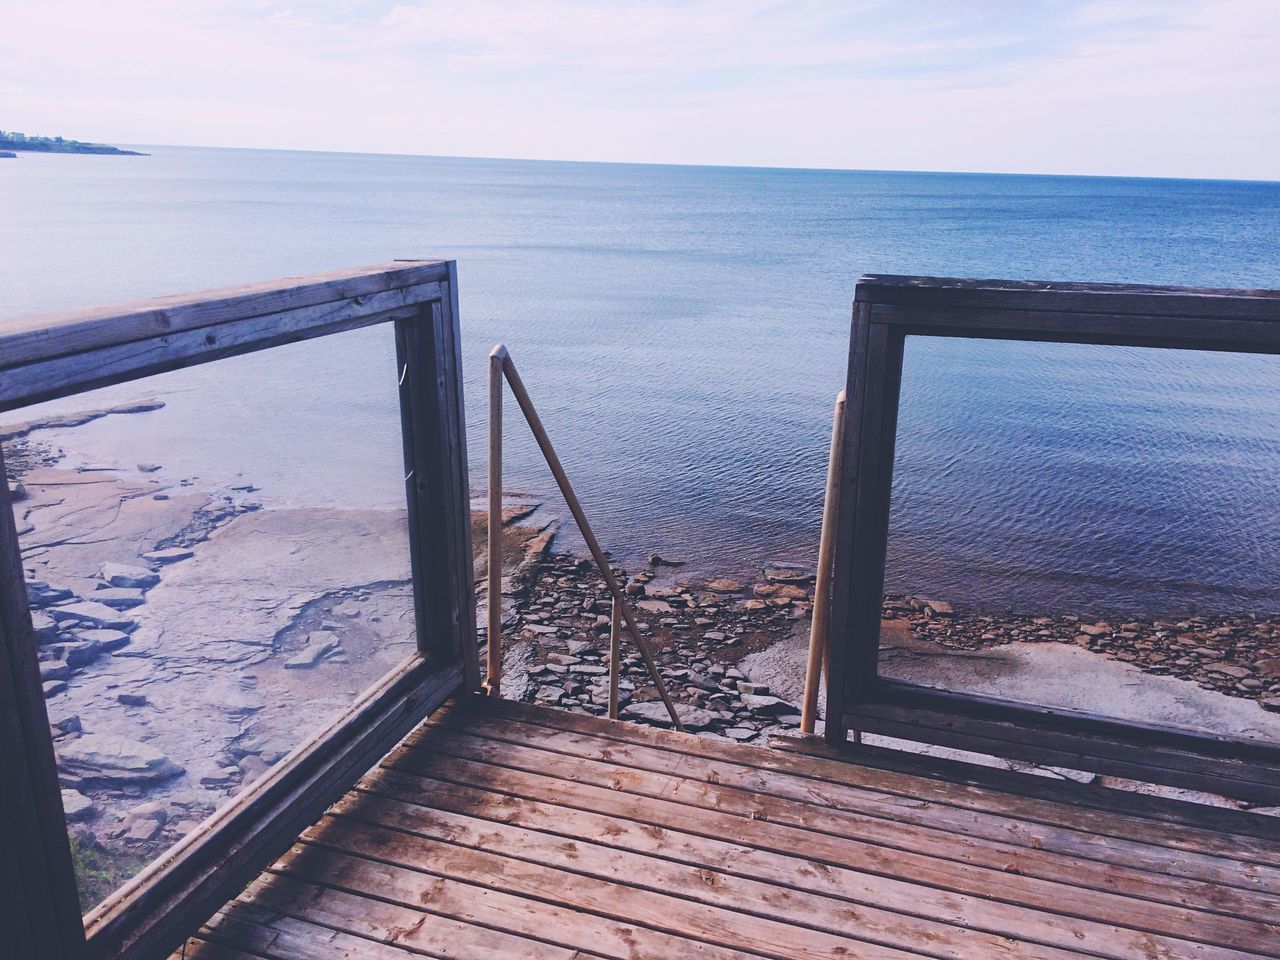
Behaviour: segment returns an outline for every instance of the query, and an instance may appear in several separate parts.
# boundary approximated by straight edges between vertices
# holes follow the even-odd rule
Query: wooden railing
[[[0,326],[0,411],[230,356],[382,323],[395,325],[417,651],[358,698],[354,703],[82,920],[7,482],[0,459],[4,509],[0,509],[0,934],[0,955],[57,960],[163,957],[292,842],[299,833],[433,709],[458,690],[479,690],[467,467],[461,386],[456,271],[453,262],[411,261],[314,277],[8,322]]]
[[[1159,726],[945,690],[883,677],[879,673],[880,630],[890,499],[904,343],[907,337],[960,337],[1280,354],[1280,291],[1244,290],[874,276],[861,279],[856,290],[847,388],[848,412],[841,442],[830,613],[830,669],[827,682],[826,737],[843,748],[850,730],[874,732],[908,740],[1222,794],[1261,804],[1280,804],[1280,745]]]

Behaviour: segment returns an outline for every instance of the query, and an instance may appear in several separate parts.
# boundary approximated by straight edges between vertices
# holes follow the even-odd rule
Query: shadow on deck
[[[452,957],[766,957],[793,958],[1231,957],[1280,955],[1280,839],[1267,818],[926,759],[850,749],[839,759],[771,750],[502,701],[473,698],[452,703],[421,726],[184,948],[187,960]]]

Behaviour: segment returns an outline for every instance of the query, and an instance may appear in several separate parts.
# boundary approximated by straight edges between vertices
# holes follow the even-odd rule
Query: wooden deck
[[[859,763],[743,745],[499,701],[454,702],[422,726],[184,948],[188,960],[378,958],[820,958],[1201,958],[1280,957],[1280,825],[1275,820],[1011,774],[868,750]]]

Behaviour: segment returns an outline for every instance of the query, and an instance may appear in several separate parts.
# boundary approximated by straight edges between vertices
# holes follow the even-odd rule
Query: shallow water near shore
[[[630,563],[655,550],[709,570],[743,574],[767,560],[811,561],[816,551],[832,400],[844,377],[852,284],[864,272],[1280,287],[1280,184],[604,165],[150,147],[151,158],[25,157],[0,178],[3,313],[7,316],[423,255],[459,260],[473,486],[484,485],[484,357],[494,340],[507,341],[606,547]],[[1027,610],[1276,610],[1280,605],[1276,480],[1280,473],[1280,365],[1270,358],[1033,345],[919,342],[907,349],[888,589],[975,606]],[[389,330],[369,330],[156,378],[95,396],[92,404],[161,395],[165,409],[41,435],[84,463],[155,461],[204,483],[252,482],[266,503],[376,507],[400,502],[399,445]],[[520,421],[509,416],[507,486],[549,496],[552,484]]]

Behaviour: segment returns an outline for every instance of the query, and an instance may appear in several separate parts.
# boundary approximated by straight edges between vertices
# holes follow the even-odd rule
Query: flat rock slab
[[[764,567],[762,572],[766,580],[775,583],[800,584],[805,583],[813,579],[813,574],[807,570],[796,566],[778,564]]]
[[[92,596],[92,602],[102,603],[118,610],[127,610],[145,603],[144,591],[136,588],[105,587],[94,592]]]
[[[629,704],[623,712],[624,718],[637,720],[654,725],[666,727],[672,727],[671,719],[666,707],[661,701],[645,701]],[[700,730],[709,728],[721,719],[719,715],[704,709],[685,704],[676,703],[676,712],[685,728],[689,730]]]
[[[191,558],[195,554],[192,549],[181,547],[173,547],[143,553],[142,558],[149,561],[162,564],[168,564]]]
[[[155,585],[159,582],[159,575],[147,568],[111,562],[104,562],[99,569],[99,575],[102,580],[116,587],[145,589]]]
[[[69,621],[84,623],[92,627],[121,630],[132,628],[135,624],[135,620],[104,604],[86,600],[82,600],[51,608],[48,612],[52,618],[60,623]]]
[[[60,791],[65,818],[69,822],[77,822],[92,818],[96,812],[93,802],[87,797],[75,790],[64,788]]]
[[[106,734],[85,734],[76,739],[60,742],[57,747],[58,758],[63,766],[86,781],[95,781],[119,785],[140,784],[169,779],[183,773],[183,769],[153,746],[121,736]]]

